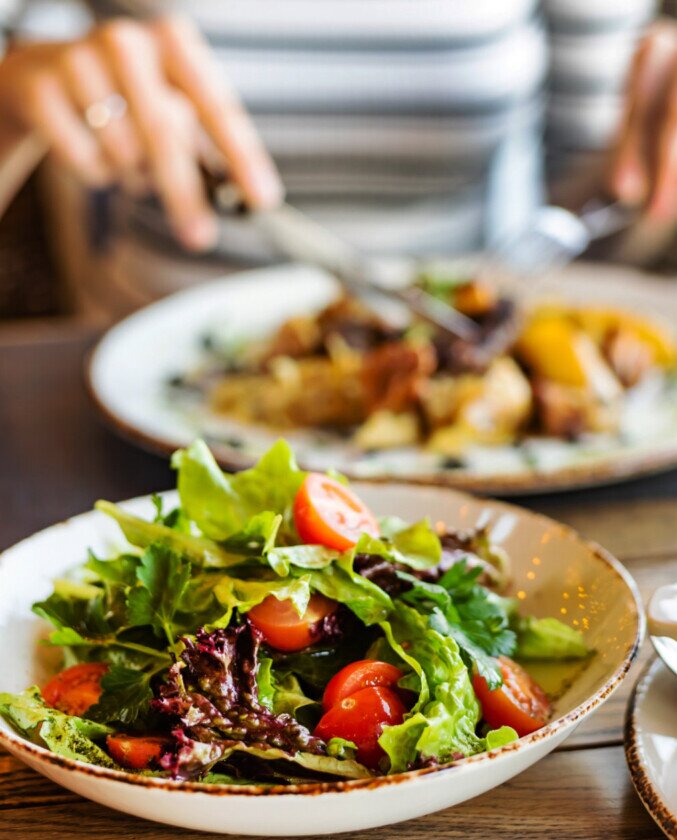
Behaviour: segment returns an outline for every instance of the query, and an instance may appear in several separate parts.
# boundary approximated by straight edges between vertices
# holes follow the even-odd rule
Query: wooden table
[[[83,356],[95,337],[87,331],[54,327],[35,334],[24,328],[0,333],[0,549],[59,519],[89,509],[96,498],[121,499],[172,486],[172,476],[165,461],[137,450],[102,428],[83,394],[81,368]],[[507,784],[461,806],[401,825],[357,834],[375,840],[393,837],[410,840],[422,837],[548,838],[589,840],[595,838],[637,840],[662,836],[634,793],[626,767],[622,745],[623,714],[630,689],[650,651],[645,647],[629,681],[557,751]],[[587,537],[599,541],[626,563],[646,598],[656,585],[677,580],[677,473],[611,488],[526,499],[523,503],[573,525]],[[52,784],[8,755],[0,752],[0,840],[39,838],[200,838],[205,834],[164,827],[110,811]]]

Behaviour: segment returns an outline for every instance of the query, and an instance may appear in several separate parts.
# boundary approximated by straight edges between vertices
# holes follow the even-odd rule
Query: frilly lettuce
[[[298,468],[292,450],[285,441],[280,440],[250,469],[231,475],[226,475],[221,471],[205,443],[198,439],[187,449],[180,450],[172,457],[172,465],[178,472],[178,489],[183,511],[197,526],[204,535],[214,540],[221,541],[244,528],[251,518],[264,512],[282,515],[282,530],[293,534],[291,512],[295,496],[306,474]]]

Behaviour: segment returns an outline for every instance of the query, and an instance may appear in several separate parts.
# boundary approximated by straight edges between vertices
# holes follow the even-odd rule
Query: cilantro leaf
[[[137,571],[137,585],[128,592],[127,601],[129,622],[133,625],[150,625],[157,633],[165,635],[170,646],[173,646],[177,635],[172,623],[188,585],[191,573],[190,563],[166,546],[161,544],[153,544],[144,553]]]
[[[103,591],[99,595],[92,598],[65,597],[55,592],[43,601],[33,604],[32,609],[34,613],[52,624],[57,629],[50,634],[49,640],[51,644],[69,646],[96,645],[105,645],[114,640],[114,631],[107,619]]]
[[[439,609],[434,609],[430,617],[430,627],[442,635],[453,638],[457,642],[462,659],[468,668],[472,669],[473,663],[477,668],[478,673],[486,679],[489,688],[494,689],[502,684],[502,674],[496,659],[485,651],[465,630],[462,625],[450,623]]]
[[[408,583],[410,588],[401,595],[400,599],[430,616],[430,625],[440,634],[454,638],[467,666],[476,665],[479,673],[485,677],[490,688],[494,688],[501,684],[502,676],[495,658],[501,655],[513,655],[516,648],[516,634],[509,627],[511,604],[475,582],[482,569],[468,568],[465,560],[460,560],[443,575],[438,584],[428,583],[406,573],[397,572],[398,578]]]
[[[130,668],[120,665],[113,665],[101,680],[102,693],[97,703],[88,710],[86,714],[87,718],[98,722],[105,723],[116,721],[126,724],[134,723],[139,717],[145,715],[153,695],[150,683],[153,673]]]

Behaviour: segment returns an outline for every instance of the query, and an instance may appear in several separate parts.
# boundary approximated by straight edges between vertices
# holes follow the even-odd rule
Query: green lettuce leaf
[[[340,556],[339,552],[333,550],[320,545],[293,545],[295,546],[278,547],[271,549],[267,554],[266,559],[271,566],[279,575],[284,576],[289,574],[292,566],[303,569],[313,569],[317,570],[324,569]]]
[[[43,743],[54,753],[72,759],[114,769],[121,769],[94,741],[103,739],[114,730],[99,723],[63,713],[46,705],[36,685],[19,694],[0,693],[0,714],[8,720],[23,736],[36,743]]]
[[[517,634],[517,657],[521,659],[540,659],[561,660],[579,658],[584,658],[592,652],[586,643],[582,633],[554,618],[519,617],[513,620],[513,626]]]
[[[424,759],[433,757],[440,761],[450,760],[455,754],[470,755],[483,750],[483,742],[474,732],[480,717],[480,708],[472,687],[468,670],[461,657],[457,643],[450,637],[446,637],[431,628],[426,617],[407,605],[397,602],[389,621],[382,624],[383,631],[397,653],[416,673],[420,681],[420,691],[418,700],[405,721],[398,726],[385,727],[379,741],[389,758],[391,772],[401,772],[412,766],[419,756]]]
[[[381,521],[381,533],[382,537],[388,538],[391,544],[383,549],[383,556],[388,556],[392,560],[408,566],[416,570],[421,571],[434,567],[440,562],[442,551],[440,540],[437,534],[431,529],[429,520],[425,519],[412,525],[408,525],[395,517],[391,517]]]
[[[315,701],[305,695],[296,676],[291,673],[285,673],[278,677],[273,670],[273,660],[263,656],[260,660],[257,676],[257,682],[259,694],[259,701],[267,708],[277,714],[288,714],[295,717],[298,709],[311,705],[315,705]]]
[[[243,560],[242,556],[229,553],[212,540],[184,533],[162,524],[147,521],[128,513],[118,506],[110,502],[99,500],[94,507],[113,518],[119,525],[125,537],[131,545],[144,549],[155,543],[160,543],[199,566],[205,565],[223,568],[241,564]]]
[[[270,748],[262,749],[248,746],[244,744],[239,744],[229,749],[221,760],[234,752],[242,752],[260,758],[268,760],[277,760],[282,759],[296,764],[309,771],[352,779],[371,778],[372,775],[369,770],[355,760],[328,755],[324,756],[310,753],[299,752],[292,755],[276,748]]]
[[[259,660],[259,666],[256,677],[259,702],[266,708],[272,712],[275,695],[276,681],[273,672],[273,660],[267,657],[262,656]]]
[[[357,747],[355,743],[339,737],[333,737],[327,743],[327,751],[328,755],[336,758],[354,760],[357,752]]]
[[[215,540],[223,540],[243,529],[252,517],[265,510],[283,516],[283,531],[288,535],[294,535],[292,512],[293,500],[306,474],[297,467],[292,450],[285,441],[278,440],[252,469],[231,475],[223,474],[205,443],[199,440],[186,449],[177,451],[172,458],[172,466],[178,470],[178,488],[183,510],[205,535]]]
[[[372,538],[364,535],[353,550],[341,556],[330,565],[320,571],[312,570],[307,573],[312,589],[347,606],[367,627],[385,619],[391,611],[393,604],[390,596],[375,584],[357,573],[353,567],[355,555],[361,551],[364,546],[369,545]]]
[[[440,610],[434,609],[430,616],[430,626],[442,635],[449,636],[455,640],[466,664],[470,668],[474,665],[477,669],[478,673],[485,678],[489,687],[493,689],[501,685],[503,680],[502,673],[496,658],[488,653],[467,634],[461,624],[451,624]]]
[[[503,726],[498,729],[489,731],[484,740],[484,749],[488,751],[501,747],[518,739],[518,733],[511,727],[507,726]]]
[[[264,511],[252,517],[241,530],[231,535],[221,543],[223,548],[234,554],[254,557],[265,556],[275,545],[276,538],[282,521],[282,516],[269,511]]]
[[[270,580],[244,580],[224,576],[214,587],[214,593],[219,602],[226,610],[222,617],[213,624],[217,627],[224,627],[228,625],[234,609],[245,613],[271,595],[281,600],[291,600],[300,617],[306,610],[311,595],[310,578],[309,574],[301,577]]]

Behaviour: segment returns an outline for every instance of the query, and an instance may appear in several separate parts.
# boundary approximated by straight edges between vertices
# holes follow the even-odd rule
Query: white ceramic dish
[[[139,311],[110,330],[93,353],[88,370],[89,391],[109,423],[127,437],[145,447],[167,454],[199,435],[205,437],[224,469],[240,469],[251,465],[279,435],[274,431],[218,416],[202,404],[172,398],[168,383],[172,376],[194,369],[203,354],[199,340],[206,335],[232,338],[266,335],[291,315],[318,310],[336,296],[336,282],[312,269],[287,265],[236,275],[179,293]],[[464,466],[451,469],[441,457],[420,447],[365,453],[337,435],[310,429],[284,432],[305,468],[324,470],[332,466],[354,479],[398,480],[447,485],[495,495],[543,492],[612,482],[677,465],[677,387],[673,398],[658,411],[641,407],[628,412],[622,439],[605,437],[578,444],[554,439],[533,439],[518,447],[477,447],[469,452]],[[667,283],[614,267],[581,264],[567,268],[560,278],[538,283],[532,294],[542,299],[556,293],[567,300],[601,304],[613,301],[628,309],[662,317],[667,323],[677,324],[677,295],[668,293]]]
[[[580,663],[562,681],[551,724],[527,737],[489,753],[470,757],[444,769],[428,769],[377,779],[267,789],[200,785],[142,777],[87,765],[59,757],[18,737],[6,722],[0,720],[0,744],[48,778],[88,798],[124,812],[173,825],[218,832],[268,836],[315,835],[365,829],[413,818],[460,803],[505,782],[545,756],[573,732],[578,723],[599,707],[624,680],[643,636],[643,615],[634,583],[621,564],[601,549],[583,541],[569,529],[543,517],[502,503],[481,501],[449,489],[388,485],[356,484],[356,489],[377,514],[396,514],[414,520],[426,515],[460,529],[490,523],[494,539],[508,550],[512,560],[515,593],[527,612],[540,616],[555,615],[583,629],[595,655]],[[48,627],[30,612],[31,603],[50,594],[53,579],[84,559],[88,547],[103,555],[122,540],[114,523],[99,512],[82,515],[37,534],[8,550],[0,559],[0,644],[4,654],[0,690],[15,691],[45,680],[58,663],[43,661],[47,649],[38,645]],[[126,503],[128,510],[149,517],[153,509],[149,497]]]
[[[658,658],[647,666],[637,682],[627,712],[625,731],[625,753],[633,783],[643,803],[662,831],[672,840],[677,840],[677,721],[675,717],[675,701],[677,697],[677,678]]]

